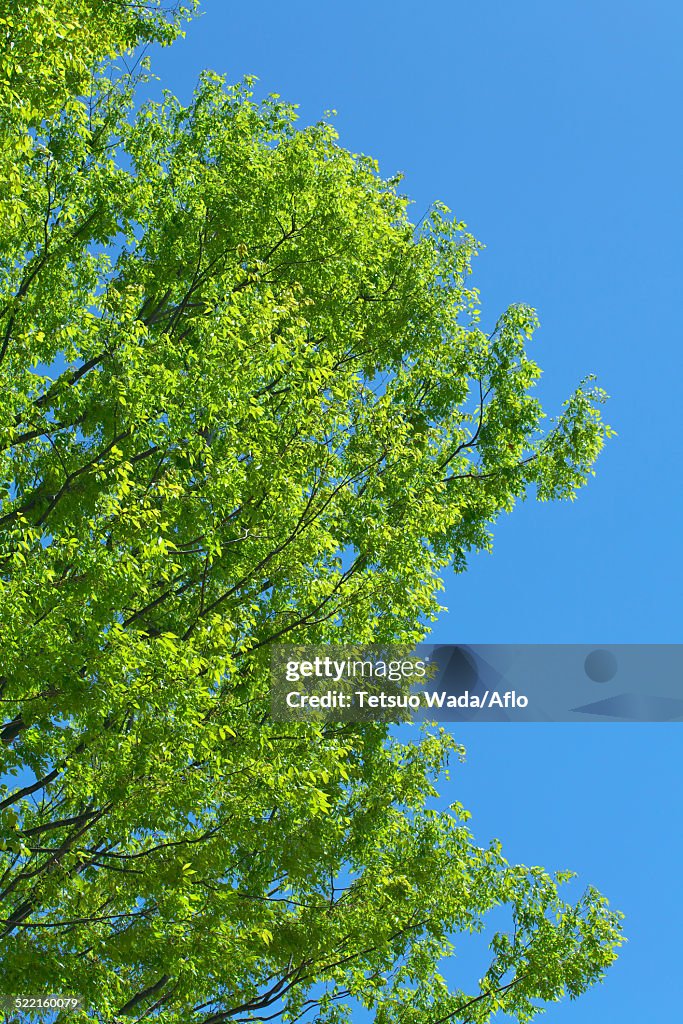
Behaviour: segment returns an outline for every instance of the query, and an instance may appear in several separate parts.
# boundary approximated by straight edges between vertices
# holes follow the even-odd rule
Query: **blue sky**
[[[542,323],[533,351],[544,370],[540,396],[551,414],[585,374],[593,371],[612,397],[606,417],[618,432],[599,462],[596,477],[571,505],[522,505],[496,527],[494,555],[477,555],[465,575],[445,577],[444,612],[431,639],[453,643],[680,643],[681,516],[683,501],[678,413],[681,372],[681,187],[683,164],[679,109],[683,88],[683,6],[673,0],[575,0],[571,3],[435,0],[412,3],[349,0],[334,5],[305,0],[248,4],[203,0],[203,15],[190,26],[187,38],[154,58],[164,85],[186,99],[204,66],[237,79],[247,73],[259,76],[258,93],[276,92],[299,105],[304,124],[334,108],[343,146],[375,156],[386,176],[402,170],[417,220],[434,199],[445,201],[487,247],[475,263],[475,279],[491,327],[506,304],[522,301],[537,307]],[[554,868],[572,867],[626,912],[629,944],[603,987],[545,1014],[551,1024],[670,1019],[675,1002],[683,897],[680,881],[681,813],[680,725],[501,726],[488,724],[455,729],[470,751],[467,765],[455,768],[445,800],[459,799],[474,812],[472,827],[481,840],[499,836],[510,858]]]

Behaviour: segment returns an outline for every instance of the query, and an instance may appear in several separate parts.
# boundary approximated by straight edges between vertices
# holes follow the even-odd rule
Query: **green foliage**
[[[136,46],[153,42],[168,44],[179,34],[181,21],[196,5],[196,0],[165,7],[161,0],[0,0],[0,232],[5,222],[15,225],[20,221],[24,184],[19,163],[32,152],[33,136],[30,131],[90,90],[93,71],[102,61],[133,50]]]
[[[573,908],[544,871],[507,865],[497,845],[481,849],[464,825],[465,812],[435,813],[428,804],[454,743],[443,731],[403,744],[378,725],[275,725],[268,717],[268,652],[273,642],[417,641],[438,609],[439,572],[450,563],[463,570],[469,550],[489,547],[491,524],[532,488],[541,499],[571,497],[590,471],[606,432],[596,408],[602,392],[583,384],[545,433],[533,386],[540,372],[526,352],[536,318],[525,306],[508,309],[489,335],[480,326],[478,296],[467,279],[477,244],[438,204],[420,231],[411,226],[397,180],[382,180],[374,161],[345,152],[328,123],[297,131],[294,110],[275,97],[255,104],[248,83],[232,88],[208,73],[187,109],[172,97],[134,112],[131,84],[94,76],[87,99],[64,96],[82,85],[52,39],[55,74],[27,99],[29,140],[15,166],[22,201],[4,227],[0,257],[0,653],[5,785],[0,794],[2,990],[81,992],[90,1008],[80,1019],[153,1018],[202,1024],[314,1012],[320,1021],[341,1022],[354,999],[374,1011],[377,1022],[485,1021],[501,1006],[525,1022],[544,1001],[580,994],[613,961],[619,940],[618,917],[592,889]],[[486,913],[503,904],[511,908],[510,930],[497,934],[480,988],[450,992],[438,971],[457,934],[480,930]],[[123,35],[97,33],[100,57],[139,37],[144,4],[127,4]],[[28,8],[9,5],[31,27]]]

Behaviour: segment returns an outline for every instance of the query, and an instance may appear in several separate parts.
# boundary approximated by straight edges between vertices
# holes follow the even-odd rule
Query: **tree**
[[[230,1019],[345,1020],[355,1001],[373,1010],[377,1022],[486,1021],[499,1008],[528,1021],[542,1001],[577,995],[604,973],[619,943],[619,917],[592,888],[574,907],[559,894],[567,875],[506,864],[497,843],[482,849],[468,832],[462,807],[436,813],[428,804],[450,755],[462,751],[443,730],[403,743],[381,724],[273,724],[268,713],[268,655],[273,643],[416,642],[438,610],[439,572],[449,563],[463,571],[469,550],[490,546],[490,524],[532,488],[540,499],[571,498],[586,478],[608,432],[597,411],[602,392],[584,383],[544,434],[541,407],[530,391],[540,372],[525,351],[536,321],[532,310],[515,305],[486,334],[468,275],[477,244],[438,203],[419,230],[410,223],[398,179],[383,180],[374,161],[345,152],[327,122],[297,131],[294,110],[274,96],[255,104],[248,81],[233,88],[207,73],[188,108],[171,97],[135,110],[133,84],[94,73],[85,96],[33,122],[19,168],[22,208],[3,236],[0,290],[0,680],[6,784],[0,794],[3,991],[80,991],[87,1006],[76,1019],[150,1018],[211,1024]],[[505,904],[511,925],[493,938],[491,962],[479,986],[450,991],[437,970],[456,933],[479,930],[488,911]]]

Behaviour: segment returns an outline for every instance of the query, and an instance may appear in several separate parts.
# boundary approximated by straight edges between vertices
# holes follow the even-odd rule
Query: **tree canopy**
[[[608,431],[598,413],[602,392],[586,380],[546,428],[533,388],[540,371],[527,352],[536,322],[532,309],[514,305],[486,331],[468,274],[478,244],[440,203],[416,228],[398,178],[384,179],[373,159],[346,152],[329,122],[298,129],[294,109],[275,95],[256,103],[249,79],[235,87],[207,72],[188,107],[167,93],[163,102],[136,106],[133,80],[89,65],[142,39],[177,32],[152,4],[94,5],[104,20],[77,54],[65,30],[67,5],[55,3],[42,44],[54,69],[29,92],[25,73],[5,70],[0,88],[31,110],[12,166],[18,201],[0,244],[0,692],[5,783],[0,792],[2,990],[82,992],[82,1019],[148,1018],[209,1024],[230,1019],[342,1021],[359,1002],[382,1024],[487,1020],[500,1007],[525,1022],[543,1001],[581,993],[614,960],[619,918],[592,888],[573,906],[558,889],[568,876],[507,864],[497,844],[480,848],[467,829],[464,809],[432,810],[435,782],[458,745],[442,730],[404,743],[380,724],[273,724],[268,715],[268,654],[272,643],[416,642],[438,611],[440,572],[449,564],[463,571],[469,551],[490,547],[491,525],[531,490],[540,499],[571,498],[588,477]],[[479,930],[489,909],[509,906],[510,926],[493,939],[491,962],[479,985],[450,991],[438,970],[458,934]],[[0,6],[29,64],[42,5]]]

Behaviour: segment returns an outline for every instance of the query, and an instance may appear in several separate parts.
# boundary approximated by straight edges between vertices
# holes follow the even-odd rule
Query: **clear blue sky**
[[[335,108],[342,145],[377,157],[386,175],[403,170],[417,220],[434,198],[444,200],[488,247],[477,260],[475,277],[491,327],[507,303],[524,301],[538,308],[542,323],[534,353],[544,369],[541,398],[552,413],[586,372],[595,372],[612,397],[607,418],[619,433],[599,462],[597,476],[573,505],[523,505],[498,525],[494,555],[474,557],[468,574],[446,578],[445,612],[432,637],[441,642],[681,642],[681,517],[683,501],[680,449],[682,222],[683,153],[679,111],[683,89],[683,5],[673,0],[515,0],[347,1],[339,5],[310,0],[240,4],[222,0],[203,0],[203,15],[190,26],[187,39],[154,59],[163,84],[187,99],[200,69],[207,66],[236,80],[246,73],[258,75],[260,94],[273,91],[298,104],[304,124]],[[446,800],[459,799],[474,812],[472,828],[482,840],[498,836],[512,859],[554,868],[572,867],[626,912],[629,943],[604,987],[546,1013],[548,1024],[667,1021],[677,1015],[681,920],[681,725],[489,726],[457,728],[470,753],[467,766],[455,768]],[[453,967],[469,976],[471,956]]]

